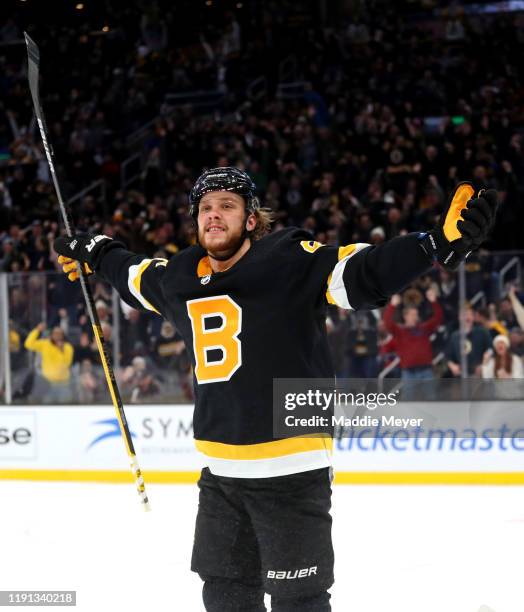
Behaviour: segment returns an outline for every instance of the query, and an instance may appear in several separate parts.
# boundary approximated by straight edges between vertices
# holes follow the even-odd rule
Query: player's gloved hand
[[[60,255],[58,258],[58,262],[62,267],[63,272],[67,274],[69,281],[75,281],[79,279],[80,274],[78,270],[78,265],[83,265],[84,272],[88,275],[93,274],[93,270],[86,264],[80,264],[76,261],[67,257]]]
[[[99,264],[103,255],[113,248],[118,247],[123,247],[123,244],[104,235],[78,234],[71,237],[61,236],[55,239],[53,246],[57,254],[59,254],[58,262],[62,266],[64,273],[68,274],[69,280],[73,281],[78,279],[79,275],[77,263],[80,263],[87,274],[93,273]]]
[[[450,196],[446,207],[436,227],[428,233],[421,235],[421,246],[431,259],[438,261],[443,267],[449,270],[455,270],[458,266],[470,253],[478,248],[488,237],[494,225],[496,210],[498,203],[497,194],[494,189],[480,191],[476,198],[474,189],[470,182],[464,182],[458,184]]]

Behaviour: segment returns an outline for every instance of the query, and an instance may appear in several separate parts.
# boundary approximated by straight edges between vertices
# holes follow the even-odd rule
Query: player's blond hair
[[[265,207],[254,210],[252,214],[256,217],[256,225],[254,229],[251,233],[253,239],[257,240],[261,238],[265,235],[270,232],[271,224],[274,220],[274,213],[270,208]]]

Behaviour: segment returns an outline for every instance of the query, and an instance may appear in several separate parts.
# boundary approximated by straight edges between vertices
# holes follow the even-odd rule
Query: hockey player
[[[334,373],[326,337],[325,320],[327,303],[347,309],[378,308],[436,262],[452,269],[487,238],[494,221],[497,197],[493,189],[476,197],[470,183],[457,185],[437,227],[425,234],[409,234],[376,246],[359,244],[337,247],[321,245],[302,229],[290,228],[266,235],[269,225],[267,213],[261,209],[250,177],[237,168],[216,168],[203,173],[190,192],[190,212],[198,226],[198,244],[181,251],[169,260],[151,259],[127,251],[124,245],[100,234],[57,238],[54,247],[71,281],[78,277],[75,261],[106,278],[130,306],[160,314],[174,324],[184,340],[193,361],[195,392],[194,433],[197,447],[207,460],[199,481],[200,495],[191,568],[203,578],[203,599],[207,612],[264,611],[264,593],[270,593],[273,612],[324,612],[330,610],[329,591],[334,579],[330,508],[331,488],[331,444],[323,437],[274,439],[272,428],[273,378],[330,378]]]

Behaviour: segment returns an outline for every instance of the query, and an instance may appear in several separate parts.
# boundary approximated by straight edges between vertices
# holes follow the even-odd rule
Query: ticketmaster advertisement
[[[334,439],[334,466],[340,472],[350,473],[423,474],[416,482],[436,482],[435,474],[448,473],[501,474],[500,479],[488,478],[484,482],[521,482],[515,475],[524,472],[524,391],[521,380],[497,381],[442,379],[406,381],[395,379],[376,380],[365,379],[275,379],[273,389],[273,422],[275,438],[322,436]],[[465,475],[461,482],[483,482],[481,478],[468,479]],[[457,482],[444,476],[438,482]],[[370,482],[389,482],[384,480],[370,478]],[[503,473],[511,473],[514,477],[502,478]],[[346,482],[364,482],[356,477]],[[431,475],[424,481],[425,471]],[[407,478],[404,482],[415,482]]]
[[[478,476],[485,475],[487,483],[524,481],[524,426],[519,425],[522,408],[522,401],[476,402],[472,413],[470,401],[424,402],[397,402],[393,412],[386,396],[395,391],[385,390],[385,405],[379,406],[383,398],[375,398],[377,406],[335,407],[331,410],[316,406],[321,416],[331,412],[334,420],[329,422],[334,434],[333,461],[338,482],[414,482],[409,475],[422,474],[415,482],[433,482],[432,474],[443,475],[438,482],[455,482],[453,474],[472,474],[472,479],[464,478],[462,482],[485,482]],[[127,476],[129,463],[113,406],[27,406],[0,409],[0,478],[39,478],[119,481],[118,472]],[[144,472],[157,475],[157,482],[183,482],[195,479],[204,462],[193,443],[192,405],[132,405],[125,409],[138,460]],[[304,407],[304,398],[288,396],[283,423],[298,435],[308,435],[304,425],[295,425],[295,419],[311,419]],[[312,395],[308,398],[314,403],[318,396]],[[291,435],[284,430],[279,437]],[[498,474],[508,478],[494,478]]]

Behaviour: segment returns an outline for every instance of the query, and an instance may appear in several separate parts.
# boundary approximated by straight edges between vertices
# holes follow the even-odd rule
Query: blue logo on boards
[[[89,445],[86,450],[90,450],[93,446],[106,439],[116,437],[121,437],[121,434],[118,420],[116,417],[111,419],[106,419],[97,421],[92,424],[97,425],[103,425],[108,426],[109,429],[96,437]],[[136,434],[131,431],[131,438],[137,438]]]

